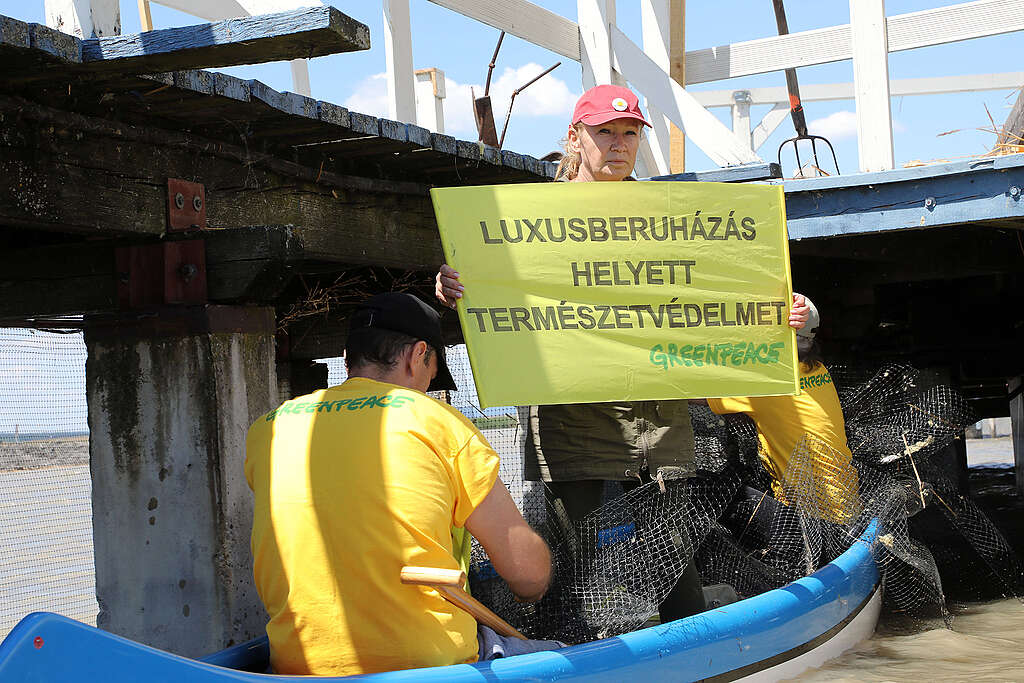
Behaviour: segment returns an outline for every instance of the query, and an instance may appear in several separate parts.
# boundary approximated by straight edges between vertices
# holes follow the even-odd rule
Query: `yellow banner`
[[[465,291],[458,310],[482,406],[793,394],[798,390],[795,338],[787,323],[792,290],[782,186],[671,182],[593,182],[530,184],[432,189],[431,193],[447,263],[459,272]]]

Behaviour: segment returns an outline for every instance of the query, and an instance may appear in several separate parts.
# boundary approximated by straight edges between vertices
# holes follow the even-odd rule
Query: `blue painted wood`
[[[436,151],[446,154],[454,155],[456,152],[456,141],[454,137],[447,135],[436,133],[431,134],[431,148]]]
[[[6,16],[0,15],[0,46],[7,48],[15,48],[26,50],[31,49],[30,30],[30,24]]]
[[[472,161],[478,161],[481,157],[480,143],[461,140],[456,140],[456,153],[459,158],[466,159]]]
[[[425,128],[411,124],[407,125],[407,134],[409,142],[410,142],[425,148],[431,146],[431,132]]]
[[[349,111],[351,128],[354,132],[366,135],[380,136],[380,119],[365,114]]]
[[[875,591],[880,577],[871,551],[876,532],[873,526],[844,554],[810,576],[755,597],[687,618],[615,637],[558,650],[477,663],[340,678],[324,676],[323,681],[438,682],[523,681],[551,680],[619,683],[625,680],[697,680],[720,676],[732,681],[730,674],[800,648],[848,619]],[[246,672],[225,666],[260,671],[266,666],[268,652],[265,639],[258,639],[199,660],[191,660],[151,648],[55,614],[35,613],[22,620],[0,645],[0,680],[58,683],[124,683],[140,680],[157,683],[185,681],[196,683],[291,681],[295,678]]]
[[[243,102],[251,102],[251,95],[249,82],[235,77],[220,73],[215,73],[214,80],[215,94],[221,97],[225,97]]]
[[[502,165],[502,159],[501,150],[495,147],[485,144],[482,148],[482,159],[488,163],[496,165]]]
[[[317,6],[272,14],[232,19],[206,24],[157,30],[136,34],[82,40],[82,62],[96,66],[105,65],[116,70],[161,71],[176,69],[258,63],[368,49],[370,45],[369,28],[329,6]]]
[[[509,150],[502,150],[502,157],[504,165],[507,166],[518,169],[524,169],[525,165],[523,160],[523,156]]]
[[[381,119],[380,124],[381,136],[388,139],[400,142],[408,142],[408,137],[407,124],[387,119]]]
[[[260,101],[270,107],[288,115],[316,119],[317,113],[316,100],[293,93],[276,91],[258,80],[249,80],[249,86],[250,96],[252,100]]]
[[[215,78],[213,72],[198,70],[187,70],[183,71],[172,72],[173,76],[173,83],[175,87],[204,95],[213,95],[215,92]]]
[[[745,182],[777,178],[781,178],[781,167],[776,163],[757,163],[732,167],[650,177],[645,180],[666,181],[697,182]]]
[[[818,238],[994,221],[1017,220],[1024,218],[1024,153],[1000,157],[844,177],[785,182],[788,230],[791,239]]]
[[[317,101],[318,118],[325,123],[344,128],[349,128],[351,124],[349,112],[346,108],[342,107],[323,101]]]

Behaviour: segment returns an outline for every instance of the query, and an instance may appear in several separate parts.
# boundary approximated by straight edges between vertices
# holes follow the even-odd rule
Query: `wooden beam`
[[[187,69],[259,63],[369,49],[370,41],[368,28],[332,7],[320,6],[273,14],[233,19],[203,25],[161,29],[139,34],[84,40],[82,44],[82,60],[95,72],[115,71],[141,73],[151,73]]]
[[[915,96],[951,93],[1017,89],[1024,86],[1024,72],[1000,73],[890,80],[890,97]],[[829,84],[800,84],[801,102],[850,100],[855,98],[853,83],[833,83]],[[747,88],[752,105],[788,103],[788,93],[785,87]],[[706,108],[732,106],[735,90],[693,91],[697,100]]]
[[[412,34],[410,22],[409,0],[383,0],[383,19],[385,42],[386,76],[388,98],[389,118],[406,123],[417,123],[412,51]]]
[[[301,230],[305,257],[325,261],[419,269],[435,268],[442,258],[434,215],[427,194],[368,193],[364,190],[343,187],[326,172],[189,135],[107,122],[0,96],[0,110],[12,133],[0,139],[0,225],[14,228],[76,233],[95,236],[160,236],[166,231],[167,177],[175,177],[203,183],[206,191],[207,223],[211,230],[259,226],[292,225]],[[373,179],[361,179],[372,187]]]
[[[490,0],[429,0],[434,4],[441,6],[515,36],[534,44],[576,61],[581,59],[579,27],[577,23],[525,0],[504,0],[497,2]]]
[[[685,81],[687,85],[852,59],[851,27],[847,24],[685,52]],[[972,39],[1024,30],[1024,0],[978,0],[950,6],[893,16],[887,19],[888,51],[893,52]],[[588,39],[578,24],[524,0],[505,0],[499,3],[486,0],[429,0],[435,3],[546,48],[576,61],[581,61],[580,42]],[[582,3],[596,0],[578,0],[578,15]]]
[[[121,33],[120,9],[119,0],[44,0],[45,25],[81,39],[114,36]]]
[[[1024,145],[1024,88],[1022,88],[1005,122],[999,132],[997,143],[1008,145]]]
[[[697,103],[691,94],[674,81],[637,46],[615,26],[611,26],[611,40],[617,71],[629,75],[630,82],[673,122],[683,130],[688,137],[718,165],[725,166],[761,162],[760,158],[741,141],[713,115]]]
[[[687,70],[687,85],[799,67],[853,59],[851,28],[848,24],[691,51],[686,54]],[[950,6],[893,16],[887,18],[888,52],[894,52],[1024,30],[1024,0],[978,0]]]
[[[150,0],[138,0],[138,5],[140,20],[140,27],[142,32],[147,32],[153,30],[153,24],[150,5]]]
[[[926,228],[986,221],[1007,228],[1024,229],[1024,199],[1015,199],[1024,187],[1024,153],[882,172],[785,182],[787,221],[790,239],[799,239]]]
[[[670,13],[670,48],[669,52],[670,64],[669,75],[677,83],[685,87],[686,82],[685,37],[685,0],[671,0]],[[670,169],[672,173],[683,173],[685,169],[685,136],[682,130],[676,126],[670,124]]]
[[[894,165],[894,151],[889,82],[885,8],[884,0],[850,0],[851,36],[852,43],[860,170],[864,172],[882,171],[892,169]]]
[[[681,4],[681,0],[642,0],[641,5],[642,33],[642,44],[644,51],[653,62],[666,72],[670,72],[672,68],[671,51],[673,30],[680,31],[681,27],[673,25],[672,6]],[[651,175],[671,173],[671,132],[674,127],[671,121],[649,102],[646,101],[651,127],[647,132],[655,167],[650,169]]]
[[[788,102],[777,105],[765,115],[751,133],[751,147],[757,152],[767,139],[790,115],[790,107]]]
[[[616,11],[615,0],[577,0],[579,58],[582,66],[583,89],[588,89],[598,85],[615,83],[612,49],[609,34],[610,26],[614,25],[616,20]]]

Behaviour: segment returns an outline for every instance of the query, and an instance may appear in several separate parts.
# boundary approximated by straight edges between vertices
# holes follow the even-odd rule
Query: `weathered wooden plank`
[[[989,221],[1005,221],[1009,227],[1019,226],[1024,216],[1024,155],[1013,155],[936,166],[846,177],[846,185],[833,179],[786,182],[787,221],[790,237],[798,239],[921,228]]]
[[[716,169],[705,171],[690,172],[651,177],[647,180],[658,181],[705,182],[743,182],[781,178],[781,168],[777,163],[766,162],[762,163]]]
[[[93,71],[151,72],[269,62],[368,49],[370,45],[369,29],[331,6],[318,6],[271,14],[232,19],[202,25],[162,29],[136,34],[82,40],[82,60]]]
[[[296,225],[317,260],[396,266],[435,267],[441,255],[426,185],[340,176],[201,138],[91,119],[0,96],[0,111],[15,132],[0,140],[0,225],[94,235],[161,235],[166,229],[166,178],[177,177],[205,184],[208,227],[216,229],[269,225]]]
[[[1019,145],[1024,145],[1024,88],[1022,88],[1018,95],[1012,108],[1006,120],[1000,130],[997,141],[998,144]]]

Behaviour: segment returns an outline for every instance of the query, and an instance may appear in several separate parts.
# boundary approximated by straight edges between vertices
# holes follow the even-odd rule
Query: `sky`
[[[538,157],[560,147],[575,100],[582,91],[580,64],[510,35],[503,42],[490,90],[500,132],[511,91],[557,61],[561,66],[517,96],[504,148]],[[1015,90],[892,98],[896,167],[908,162],[963,158],[987,152],[996,142],[991,123],[1002,125],[1016,97]],[[445,132],[462,139],[476,139],[471,106],[471,89],[480,94],[499,31],[424,0],[410,0],[414,68],[439,68],[446,73]],[[315,58],[310,65],[312,96],[364,113],[387,117],[382,5],[376,0],[335,0],[329,3],[369,27],[372,47],[366,51]],[[1020,60],[1007,57],[1024,53],[1024,32],[889,54],[890,79],[995,73],[1022,69]],[[693,50],[777,35],[771,0],[690,0],[686,5],[686,49]],[[847,174],[859,168],[853,100],[804,104],[810,131],[825,136],[836,148],[840,170]],[[849,5],[843,0],[787,0],[786,11],[791,33],[849,23]],[[235,76],[258,79],[278,90],[292,90],[290,70],[285,62],[223,69]],[[800,84],[853,82],[851,61],[797,69]],[[691,90],[726,90],[785,85],[784,73],[777,72],[691,86]],[[25,21],[44,22],[44,0],[0,0],[0,13]],[[618,26],[637,43],[641,44],[639,2],[618,0]],[[885,4],[888,17],[956,3],[952,0],[890,0]],[[151,11],[156,28],[196,24],[200,20],[154,3]],[[764,160],[775,160],[780,143],[795,133],[788,118],[758,151]],[[123,33],[139,31],[137,0],[121,0]],[[687,170],[710,170],[716,165],[690,142],[687,147]],[[534,0],[537,4],[575,21],[575,0]],[[753,106],[750,125],[755,126],[770,106]],[[731,128],[731,110],[714,107],[711,111]]]

